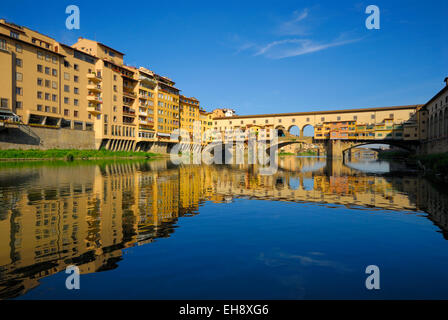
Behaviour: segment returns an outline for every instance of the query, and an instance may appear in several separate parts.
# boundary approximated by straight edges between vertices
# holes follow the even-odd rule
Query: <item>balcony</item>
[[[143,128],[143,129],[148,128],[153,128],[154,126],[154,122],[150,120],[143,120],[139,119],[139,126]]]
[[[88,90],[96,92],[101,92],[102,90],[102,89],[101,85],[97,84],[88,84],[87,87]]]
[[[123,90],[123,96],[129,97],[130,98],[134,99],[138,96],[134,93],[129,91]]]
[[[123,115],[134,117],[136,116],[135,111],[135,110],[128,108],[123,108]]]
[[[101,112],[101,107],[100,105],[90,104],[89,105],[87,108],[87,111],[91,113],[96,115],[101,113],[102,111]]]
[[[101,103],[103,102],[101,97],[97,95],[92,94],[88,94],[87,99],[88,101],[92,102]]]
[[[123,116],[123,120],[122,118],[123,124],[135,126],[134,121],[134,119],[133,118],[129,118],[125,116]]]
[[[102,79],[100,75],[96,73],[92,72],[93,73],[88,73],[87,76],[88,79],[96,82],[100,82]]]

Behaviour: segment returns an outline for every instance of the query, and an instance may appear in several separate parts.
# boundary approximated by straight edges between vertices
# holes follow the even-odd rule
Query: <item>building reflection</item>
[[[351,208],[375,210],[426,211],[430,219],[439,227],[446,238],[448,234],[448,198],[425,180],[414,176],[374,175],[364,173],[334,159],[330,164],[325,158],[305,158],[291,157],[280,160],[278,173],[270,176],[260,175],[257,165],[183,166],[174,166],[167,161],[116,163],[51,168],[47,167],[11,169],[0,169],[0,299],[20,296],[38,285],[40,279],[64,270],[69,265],[76,264],[84,274],[115,269],[122,258],[122,249],[132,246],[146,244],[173,234],[179,217],[190,217],[198,214],[204,202],[227,203],[237,198],[314,203],[318,205],[341,205]]]

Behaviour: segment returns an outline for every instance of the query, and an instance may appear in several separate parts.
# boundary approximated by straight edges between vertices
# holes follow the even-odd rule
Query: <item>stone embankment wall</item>
[[[25,127],[15,127],[3,128],[0,132],[0,149],[40,149],[44,150],[49,149],[95,149],[95,135],[94,131],[89,131],[66,129],[58,129],[34,127],[29,128],[24,126]]]

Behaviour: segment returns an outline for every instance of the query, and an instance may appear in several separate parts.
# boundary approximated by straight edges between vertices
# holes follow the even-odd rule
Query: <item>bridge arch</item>
[[[409,152],[410,153],[415,153],[416,149],[414,145],[413,144],[405,143],[405,141],[393,141],[383,140],[385,141],[380,141],[364,142],[357,144],[352,145],[344,149],[343,148],[342,154],[345,155],[347,151],[352,150],[350,149],[357,148],[362,146],[371,145],[387,145],[400,148],[405,150]]]
[[[282,137],[286,136],[286,132],[287,132],[284,126],[280,125],[276,126],[275,129],[276,131],[277,129],[278,137]]]
[[[314,137],[314,130],[315,130],[313,125],[309,124],[305,124],[302,128],[300,133],[302,134],[299,136],[306,137],[310,137],[310,136]]]
[[[301,131],[300,129],[297,125],[293,124],[294,125],[289,126],[288,130],[289,134],[299,137],[301,136]]]

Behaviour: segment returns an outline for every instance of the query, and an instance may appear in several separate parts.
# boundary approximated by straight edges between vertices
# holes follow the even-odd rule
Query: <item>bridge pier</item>
[[[326,147],[327,155],[328,158],[342,158],[343,156],[343,150],[342,141],[340,140],[329,140]]]

